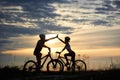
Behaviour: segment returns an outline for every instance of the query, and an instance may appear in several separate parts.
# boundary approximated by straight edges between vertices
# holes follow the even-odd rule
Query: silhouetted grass
[[[19,67],[16,66],[12,67],[7,66],[3,68],[0,68],[0,79],[3,80],[56,80],[54,79],[59,80],[74,80],[72,79],[77,80],[120,80],[120,69],[103,70],[92,71],[91,69],[91,71],[81,72],[67,72],[57,73],[53,72],[49,73],[44,71],[45,72],[26,72],[22,71]]]

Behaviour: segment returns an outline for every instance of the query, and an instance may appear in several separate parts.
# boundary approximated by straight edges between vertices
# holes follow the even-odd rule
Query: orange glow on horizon
[[[116,56],[120,56],[119,51],[120,53],[120,48],[108,48],[106,49],[93,49],[79,50],[74,50],[76,54],[76,59],[78,56],[79,55],[86,55],[90,57],[97,57],[95,58],[100,57],[109,57]],[[33,56],[33,54],[34,48],[28,48],[24,49],[10,50],[4,51],[3,54],[8,54],[22,56]],[[51,48],[52,52],[51,54],[53,55],[57,55],[54,53],[57,51],[61,51],[63,47],[53,47]],[[45,48],[42,48],[44,49],[40,52],[44,55],[47,54],[48,50]],[[67,52],[65,49],[65,51],[60,54],[63,55]]]
[[[86,43],[85,41],[84,44],[82,44],[83,42],[79,41],[82,40],[82,41],[86,40],[86,37],[85,36],[73,35],[67,35],[70,36],[71,38],[70,44],[73,51],[75,51],[76,55],[76,56],[81,55],[87,55],[91,57],[99,57],[110,56],[108,57],[112,56],[110,57],[115,56],[120,56],[120,48],[115,47],[111,48],[113,47],[109,48],[110,47],[106,48],[101,46],[102,47],[98,47],[94,46],[96,47],[91,47],[88,40]],[[25,56],[30,55],[28,56],[33,56],[33,52],[37,41],[38,41],[39,37],[37,36],[29,37],[31,36],[27,37],[29,38],[25,37],[25,41],[27,39],[29,39],[30,41],[31,38],[35,40],[33,41],[28,42],[34,45],[32,48],[21,48],[14,50],[10,50],[4,51],[1,53],[6,54],[10,54],[14,55]],[[54,55],[56,51],[61,51],[63,49],[64,45],[62,42],[57,39],[52,39],[54,40],[51,40],[45,43],[46,46],[50,47],[53,55]],[[46,39],[51,38],[56,36],[58,34],[47,34],[46,37]],[[41,53],[46,54],[47,54],[48,50],[47,48],[43,48],[41,52]],[[64,38],[66,35],[60,34],[59,36],[63,41],[64,39]],[[63,55],[67,52],[66,50],[61,54]],[[23,39],[24,41],[24,38],[22,38]]]
[[[26,48],[24,49],[19,49],[13,50],[9,50],[2,52],[5,54],[9,54],[22,56],[27,55],[33,55],[33,50],[35,49],[31,48]]]

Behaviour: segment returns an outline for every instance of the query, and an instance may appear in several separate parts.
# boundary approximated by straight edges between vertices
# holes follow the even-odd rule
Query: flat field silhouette
[[[0,68],[0,79],[3,80],[120,80],[120,69],[103,70],[98,70],[94,71],[90,70],[92,71],[80,72],[65,72],[59,73],[53,72],[49,73],[44,71],[38,72],[25,72],[21,70],[17,67],[3,67],[5,68]]]

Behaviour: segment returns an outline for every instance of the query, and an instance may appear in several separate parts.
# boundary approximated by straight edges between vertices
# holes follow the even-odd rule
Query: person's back
[[[72,51],[71,47],[69,43],[67,43],[65,44],[65,48],[66,48],[68,52],[72,52]]]
[[[36,55],[40,53],[45,42],[41,40],[38,40],[37,44],[34,51],[34,55]]]

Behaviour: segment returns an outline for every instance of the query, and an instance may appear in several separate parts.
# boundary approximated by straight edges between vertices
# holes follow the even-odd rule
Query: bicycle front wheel
[[[32,60],[28,60],[24,65],[23,67],[23,71],[33,72],[36,71],[36,66],[37,66],[36,62]]]
[[[49,61],[47,65],[47,71],[50,72],[62,72],[64,68],[64,67],[61,61],[60,61],[56,59]]]
[[[75,60],[75,71],[78,72],[82,71],[86,71],[87,69],[86,63],[82,60]]]

